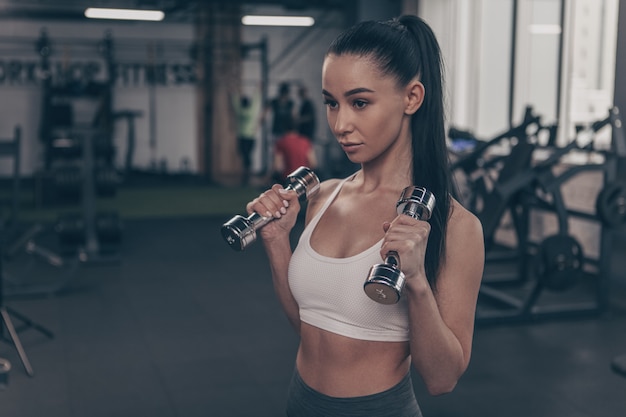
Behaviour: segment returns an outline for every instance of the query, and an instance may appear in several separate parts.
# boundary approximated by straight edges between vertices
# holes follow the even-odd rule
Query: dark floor
[[[36,374],[32,377],[27,376],[14,347],[6,341],[0,343],[0,356],[12,362],[8,386],[0,392],[0,417],[192,417],[197,416],[240,417],[281,417],[298,341],[275,301],[263,252],[257,243],[243,252],[233,252],[221,239],[219,229],[226,217],[195,217],[191,218],[126,221],[119,264],[80,265],[76,271],[53,267],[46,279],[71,279],[59,294],[11,297],[4,304],[54,332],[53,340],[31,327],[18,334]],[[415,389],[425,416],[626,417],[626,379],[611,371],[611,358],[626,351],[626,298],[622,289],[612,291],[609,313],[596,317],[477,327],[471,365],[453,393],[434,398],[427,395],[418,377],[414,377]],[[36,275],[17,268],[19,259],[5,264],[11,292],[42,281]],[[619,239],[614,246],[613,274],[624,274],[626,243]]]

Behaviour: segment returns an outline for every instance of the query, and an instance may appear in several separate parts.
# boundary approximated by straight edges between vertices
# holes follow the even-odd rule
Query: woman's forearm
[[[428,390],[431,395],[438,395],[447,393],[453,390],[458,380],[465,371],[469,358],[466,358],[460,341],[444,321],[437,306],[437,302],[430,288],[426,286],[424,288],[418,289],[405,288],[405,296],[409,298],[410,332],[410,340],[412,364],[421,375]]]
[[[300,329],[300,325],[299,308],[290,290],[288,280],[288,270],[292,252],[290,241],[288,236],[277,238],[270,241],[264,241],[264,246],[269,259],[274,289],[277,297],[289,321],[299,335]]]

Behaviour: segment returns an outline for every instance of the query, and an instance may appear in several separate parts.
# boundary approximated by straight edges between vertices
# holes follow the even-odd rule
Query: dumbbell
[[[255,212],[246,217],[239,215],[238,214],[222,225],[221,232],[224,239],[234,250],[239,251],[243,250],[256,240],[256,231],[272,221],[274,217],[265,217]],[[300,201],[305,201],[319,190],[320,181],[316,174],[310,169],[306,167],[300,167],[288,175],[285,189],[290,190],[295,190]]]
[[[373,300],[382,304],[396,304],[400,299],[405,280],[405,276],[401,269],[400,260],[397,252],[391,251],[386,254],[384,263],[378,264],[371,267],[367,278],[364,284],[364,292]],[[403,214],[419,220],[429,220],[435,205],[435,197],[431,192],[422,187],[410,186],[404,189],[396,206],[398,214]]]

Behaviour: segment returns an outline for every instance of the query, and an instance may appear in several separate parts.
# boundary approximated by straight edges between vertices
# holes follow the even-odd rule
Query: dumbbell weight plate
[[[577,284],[582,276],[582,271],[584,259],[582,247],[576,239],[567,235],[553,235],[545,239],[541,242],[537,256],[536,274],[543,287],[553,291],[564,291],[573,287]]]

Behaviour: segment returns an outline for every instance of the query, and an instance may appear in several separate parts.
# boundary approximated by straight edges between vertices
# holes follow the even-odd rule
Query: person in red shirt
[[[277,141],[274,148],[274,179],[283,183],[289,174],[301,166],[305,166],[312,169],[316,168],[317,162],[313,145],[309,139],[298,132],[294,126],[293,120],[291,120],[287,130]]]

